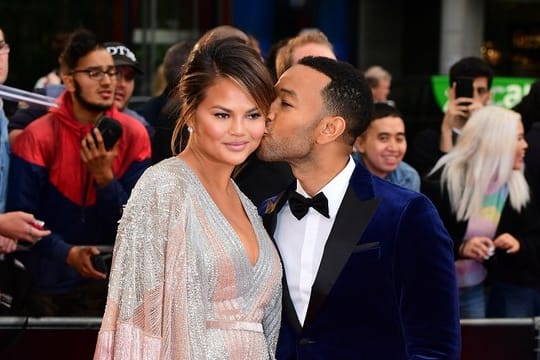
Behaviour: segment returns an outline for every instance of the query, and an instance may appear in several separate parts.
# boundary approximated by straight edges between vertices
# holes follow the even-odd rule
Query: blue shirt
[[[8,179],[9,167],[9,160],[10,152],[8,138],[8,121],[3,110],[3,104],[0,98],[0,214],[5,212],[6,196]]]
[[[408,189],[415,191],[420,192],[420,177],[417,171],[411,166],[405,162],[401,161],[394,171],[388,174],[385,180]],[[363,164],[360,152],[353,153],[353,158],[357,161]]]

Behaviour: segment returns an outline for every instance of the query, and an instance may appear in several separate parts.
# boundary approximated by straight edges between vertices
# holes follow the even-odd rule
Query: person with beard
[[[103,44],[112,57],[117,70],[116,85],[114,99],[114,104],[118,110],[132,117],[143,124],[146,128],[152,138],[156,130],[146,120],[144,116],[133,110],[128,107],[131,98],[135,88],[135,80],[136,76],[142,74],[139,64],[135,55],[130,49],[121,43],[117,42],[108,42]],[[28,108],[20,108],[14,114],[9,117],[8,129],[9,143],[13,144],[18,135],[33,121],[46,114],[50,110],[48,106],[37,104],[29,104]],[[65,89],[63,83],[58,85],[50,85],[46,87],[45,95],[56,97],[60,95]]]
[[[52,232],[32,247],[29,251],[20,253],[18,257],[31,272],[34,278],[33,300],[36,306],[33,315],[52,316],[100,316],[103,312],[107,288],[106,274],[93,266],[92,257],[100,253],[99,245],[112,245],[115,238],[118,220],[133,187],[150,162],[150,139],[143,125],[113,107],[115,89],[118,72],[111,55],[89,30],[79,29],[72,34],[61,57],[61,75],[67,90],[59,97],[59,106],[30,124],[19,136],[13,144],[7,203],[8,210],[28,211],[44,221]],[[112,148],[106,150],[102,135],[94,126],[103,115],[113,118],[121,125],[122,133]]]
[[[322,57],[306,57],[283,73],[276,85],[276,98],[270,107],[264,135],[256,154],[265,161],[285,161],[290,164],[295,178],[286,190],[264,202],[259,208],[265,227],[274,240],[282,259],[284,271],[283,313],[276,359],[458,359],[460,352],[460,333],[456,281],[451,240],[434,207],[424,195],[392,184],[369,173],[367,169],[354,161],[351,155],[354,139],[368,127],[373,104],[371,91],[361,72],[349,64]]]

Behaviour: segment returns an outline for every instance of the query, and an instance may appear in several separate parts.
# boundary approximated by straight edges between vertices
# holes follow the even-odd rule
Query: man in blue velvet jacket
[[[308,57],[285,72],[276,85],[277,97],[271,106],[266,132],[258,152],[258,157],[268,161],[288,161],[297,179],[287,191],[262,203],[260,211],[268,231],[273,236],[282,258],[285,275],[282,327],[277,352],[277,359],[458,359],[460,352],[460,333],[456,281],[454,269],[452,243],[434,207],[425,196],[396,186],[372,175],[361,165],[356,165],[351,156],[353,141],[368,126],[372,104],[371,93],[360,72],[348,64],[329,59]]]

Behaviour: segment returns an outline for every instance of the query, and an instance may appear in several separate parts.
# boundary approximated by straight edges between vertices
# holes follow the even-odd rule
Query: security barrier
[[[37,318],[13,317],[0,317],[0,359],[6,360],[11,359],[23,360],[30,359],[92,359],[97,335],[101,322],[101,318],[67,318],[63,317]],[[539,339],[540,318],[521,318],[519,319],[469,319],[461,321],[462,337],[462,360],[481,360],[485,359],[494,360],[540,360]]]

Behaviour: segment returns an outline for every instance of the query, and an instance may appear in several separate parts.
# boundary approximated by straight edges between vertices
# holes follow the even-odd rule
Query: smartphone
[[[37,220],[36,218],[31,224],[33,227],[39,230],[47,230],[46,225],[45,227],[45,222],[41,220]]]
[[[104,143],[105,148],[108,152],[116,143],[122,135],[122,127],[120,123],[112,118],[107,116],[103,116],[97,121],[96,127],[100,132],[102,136]],[[94,139],[96,141],[95,136]]]
[[[457,78],[456,79],[455,94],[455,98],[473,98],[473,78],[459,77]]]

